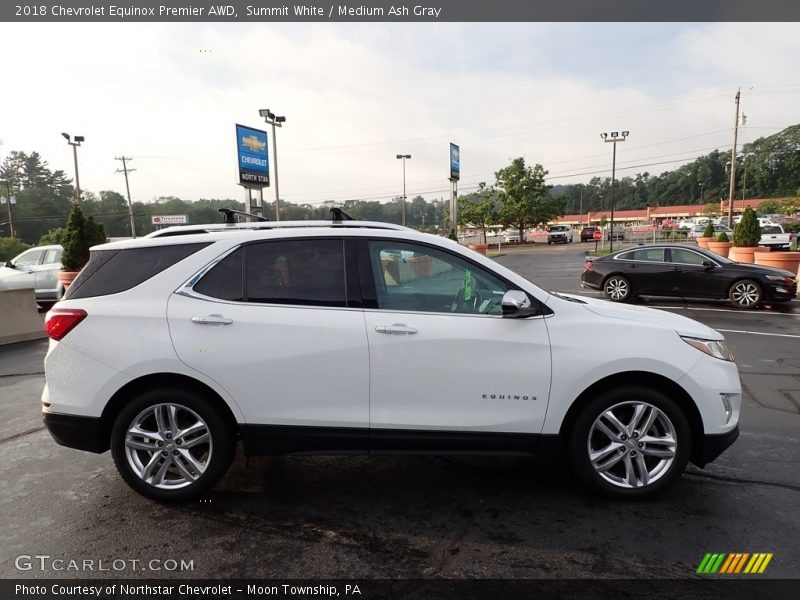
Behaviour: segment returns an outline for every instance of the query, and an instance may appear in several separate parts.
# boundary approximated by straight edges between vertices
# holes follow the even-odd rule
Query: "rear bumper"
[[[713,461],[718,457],[730,446],[735,442],[739,435],[739,428],[738,425],[732,430],[724,434],[704,435],[700,448],[696,448],[691,461],[698,466],[702,467]]]
[[[109,449],[109,441],[102,434],[101,422],[99,418],[44,412],[42,416],[44,424],[53,438],[59,445],[85,451],[96,453],[102,453]]]

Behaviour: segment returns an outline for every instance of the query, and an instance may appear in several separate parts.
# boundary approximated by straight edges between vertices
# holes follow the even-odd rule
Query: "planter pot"
[[[754,264],[754,259],[753,257],[755,253],[768,253],[771,249],[762,247],[733,247],[729,250],[729,258],[737,262]]]
[[[800,252],[784,251],[786,252],[759,252],[754,255],[755,264],[776,268],[788,271],[792,273],[797,273],[800,268]]]
[[[482,244],[478,243],[480,244],[469,244],[469,248],[472,249],[481,254],[486,255],[488,248],[488,244]]]
[[[432,270],[432,258],[429,256],[418,256],[407,259],[408,261],[413,267],[414,273],[417,278],[427,277],[431,276]]]
[[[65,290],[68,288],[79,273],[79,271],[58,271],[58,282],[63,286]]]
[[[696,238],[699,247],[707,249],[709,248],[709,242],[714,241],[716,237],[710,236],[712,237],[700,237]]]
[[[726,242],[712,241],[708,243],[708,249],[724,257],[728,257],[730,249],[734,246],[732,242]]]

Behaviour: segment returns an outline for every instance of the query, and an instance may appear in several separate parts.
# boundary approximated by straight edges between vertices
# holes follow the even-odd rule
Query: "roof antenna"
[[[351,221],[355,219],[346,212],[340,208],[336,207],[331,207],[330,212],[331,220],[335,223],[345,221]]]
[[[227,208],[219,208],[217,211],[224,214],[223,223],[231,225],[235,224],[236,222],[234,215],[240,215],[256,219],[258,221],[264,222],[270,220],[265,217],[231,209]]]

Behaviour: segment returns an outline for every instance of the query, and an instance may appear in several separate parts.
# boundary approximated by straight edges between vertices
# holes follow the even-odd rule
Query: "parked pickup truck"
[[[767,246],[771,249],[788,249],[795,238],[795,234],[785,232],[782,226],[777,224],[767,224],[760,227],[761,237],[758,246]]]

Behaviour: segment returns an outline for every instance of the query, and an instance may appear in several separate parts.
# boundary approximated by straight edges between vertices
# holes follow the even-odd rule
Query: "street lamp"
[[[605,143],[613,143],[612,168],[611,197],[610,202],[611,209],[610,230],[610,251],[613,252],[614,228],[614,198],[615,176],[616,144],[619,142],[624,142],[629,134],[629,131],[621,131],[621,137],[618,131],[609,133],[602,133],[600,134]]]
[[[61,133],[61,134],[73,148],[76,185],[76,195],[75,202],[79,203],[81,198],[77,154],[77,148],[85,140],[84,136],[74,136],[74,139],[67,133]]]
[[[278,179],[278,162],[277,155],[276,134],[275,127],[281,127],[286,120],[286,116],[277,116],[268,109],[259,109],[259,115],[264,118],[266,123],[272,125],[273,153],[274,168],[275,196],[275,201],[276,221],[280,221],[280,201]]]
[[[395,156],[398,159],[402,159],[403,163],[403,185],[402,208],[402,225],[405,226],[406,224],[406,180],[405,161],[412,158],[410,154],[399,154]]]

